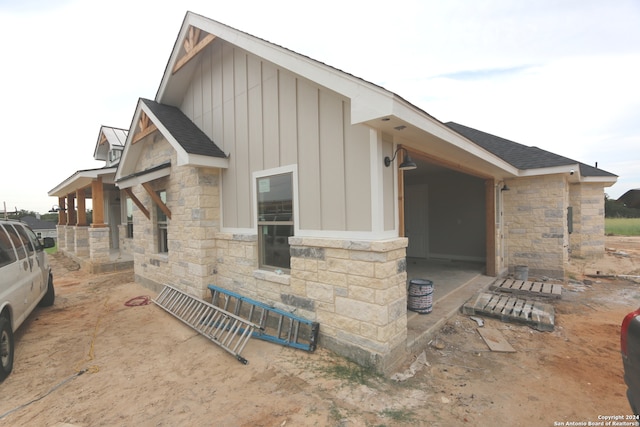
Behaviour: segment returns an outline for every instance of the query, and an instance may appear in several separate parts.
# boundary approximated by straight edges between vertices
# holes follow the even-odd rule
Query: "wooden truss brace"
[[[101,131],[101,136],[100,138],[99,145],[101,145],[107,142],[107,139],[104,133],[102,132]]]
[[[189,28],[188,34],[183,43],[183,46],[186,54],[180,58],[176,63],[173,69],[174,74],[214,40],[216,36],[212,34],[208,34],[199,41],[198,41],[201,29],[191,26]]]
[[[139,130],[134,136],[131,143],[134,144],[138,142],[144,138],[157,130],[157,126],[151,122],[151,121],[144,111],[142,111],[140,116],[139,123]]]
[[[127,195],[142,212],[146,217],[146,218],[150,220],[150,214],[149,212],[140,201],[134,194],[131,188],[126,188],[125,191]]]
[[[171,212],[167,206],[162,201],[158,195],[151,186],[149,182],[146,182],[142,184],[142,185],[155,203],[166,216],[170,219],[171,219]]]

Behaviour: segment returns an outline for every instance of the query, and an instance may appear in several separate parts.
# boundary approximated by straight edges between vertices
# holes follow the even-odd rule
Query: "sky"
[[[101,125],[128,129],[139,97],[154,99],[186,12],[192,11],[317,60],[388,89],[443,122],[452,121],[526,145],[538,147],[619,175],[617,184],[604,190],[613,199],[640,185],[640,0],[380,0],[303,2],[295,1],[112,0],[105,2],[62,0],[0,0],[0,45],[3,58],[0,67],[0,207],[45,213],[59,202],[46,193],[78,170],[103,167],[104,163],[92,160]]]

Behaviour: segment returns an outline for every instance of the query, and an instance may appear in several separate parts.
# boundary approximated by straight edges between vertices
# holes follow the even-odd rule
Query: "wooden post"
[[[74,195],[72,194],[68,194],[67,197],[67,225],[72,225],[72,226],[76,224],[76,219],[75,208]]]
[[[93,215],[92,228],[102,228],[107,226],[104,222],[104,193],[103,186],[102,177],[98,177],[98,178],[92,181],[92,195]],[[117,224],[112,225],[117,227]]]
[[[131,188],[125,188],[125,191],[128,196],[141,211],[145,216],[148,219],[150,219],[150,215],[149,211],[148,211],[137,197],[136,197]]]
[[[80,189],[76,190],[77,206],[78,210],[77,211],[77,226],[87,226],[86,209],[86,194],[84,188]]]
[[[167,206],[162,201],[158,195],[151,186],[148,182],[142,183],[142,185],[149,195],[153,201],[168,218],[171,219],[171,212]]]
[[[58,225],[66,225],[67,221],[67,215],[65,205],[65,198],[63,197],[58,197],[58,205],[59,209],[58,214],[59,218],[58,219]]]

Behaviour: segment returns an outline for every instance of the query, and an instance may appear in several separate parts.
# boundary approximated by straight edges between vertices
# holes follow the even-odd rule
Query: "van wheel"
[[[0,382],[4,380],[12,371],[14,355],[14,339],[12,329],[9,320],[3,316],[0,319]]]
[[[51,274],[50,273],[48,282],[47,291],[46,293],[38,305],[40,307],[48,307],[54,304],[55,296],[55,292],[53,282],[53,278]]]

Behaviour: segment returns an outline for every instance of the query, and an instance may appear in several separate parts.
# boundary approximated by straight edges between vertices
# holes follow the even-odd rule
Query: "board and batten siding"
[[[180,107],[224,152],[230,154],[230,167],[222,172],[222,205],[223,229],[254,229],[256,225],[253,215],[252,173],[294,164],[298,165],[299,230],[316,230],[368,232],[372,230],[371,171],[371,129],[364,125],[351,125],[349,100],[306,79],[302,78],[218,39],[203,52]]]

